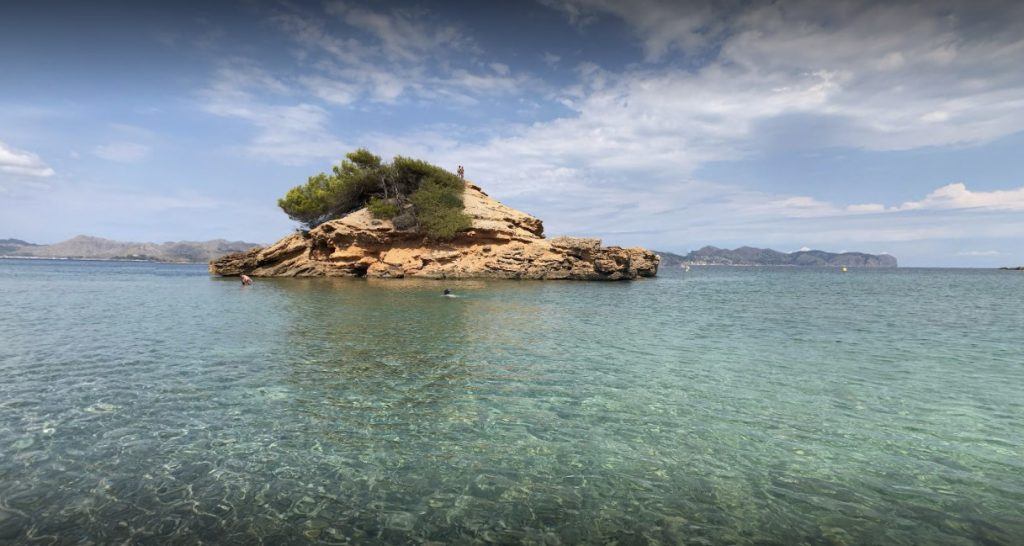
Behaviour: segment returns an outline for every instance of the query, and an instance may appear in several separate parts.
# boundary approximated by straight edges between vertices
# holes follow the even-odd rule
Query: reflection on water
[[[202,268],[137,264],[0,262],[0,373],[0,542],[251,543],[440,542],[826,544],[1012,544],[1024,534],[1024,424],[1020,276],[958,271],[858,272],[705,269],[632,284],[321,279],[262,279],[245,289],[236,280],[208,279]],[[445,286],[462,297],[441,298]]]

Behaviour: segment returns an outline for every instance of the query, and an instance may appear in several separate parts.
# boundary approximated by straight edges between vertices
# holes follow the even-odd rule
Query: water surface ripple
[[[359,543],[364,542],[706,544],[1021,544],[1024,530],[1024,276],[1010,272],[951,270],[858,271],[706,268],[634,283],[261,280],[248,289],[233,280],[208,278],[203,267],[147,264],[0,260],[0,543]],[[455,288],[460,298],[438,297],[444,286]]]

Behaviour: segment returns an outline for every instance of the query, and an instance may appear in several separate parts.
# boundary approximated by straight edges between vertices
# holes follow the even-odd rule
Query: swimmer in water
[[[443,292],[443,296],[446,297],[455,297],[455,296],[450,289],[446,288],[445,288]]]
[[[253,280],[248,276],[243,274],[239,277],[241,278],[241,282],[243,286],[248,286],[253,284]]]

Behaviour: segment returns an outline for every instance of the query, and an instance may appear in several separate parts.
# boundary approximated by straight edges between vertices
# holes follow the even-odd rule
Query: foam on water
[[[324,542],[562,542],[785,544],[1014,544],[1024,535],[1024,314],[1024,276],[1007,272],[941,270],[849,271],[782,269],[700,269],[636,283],[263,280],[244,290],[233,280],[209,279],[201,266],[0,260],[0,542],[62,543]],[[456,302],[437,296],[445,286],[464,296]]]

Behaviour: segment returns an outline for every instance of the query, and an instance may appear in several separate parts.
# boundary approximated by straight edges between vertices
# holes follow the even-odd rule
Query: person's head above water
[[[446,287],[443,291],[443,295],[449,295],[451,294],[451,290],[447,288]]]

